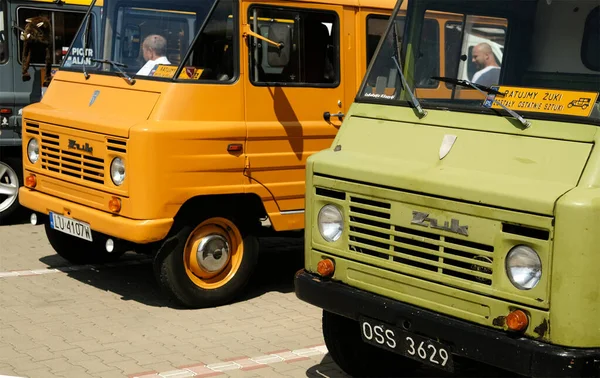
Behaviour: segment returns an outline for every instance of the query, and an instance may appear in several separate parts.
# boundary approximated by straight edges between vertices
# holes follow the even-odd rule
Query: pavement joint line
[[[187,365],[178,369],[165,372],[142,373],[129,375],[132,378],[156,378],[205,377],[218,375],[228,371],[239,370],[249,370],[267,367],[274,364],[287,361],[295,360],[309,356],[313,356],[327,353],[327,349],[325,345],[320,345],[294,350],[281,350],[276,353],[263,355],[254,357],[245,357],[234,360],[207,364]]]
[[[127,260],[116,263],[99,264],[89,265],[79,265],[42,269],[21,270],[0,272],[0,279],[18,277],[27,277],[52,274],[61,273],[65,273],[77,271],[97,271],[110,268],[116,268],[120,267],[150,263],[152,259],[138,259],[134,260]],[[4,377],[0,375],[0,378]]]

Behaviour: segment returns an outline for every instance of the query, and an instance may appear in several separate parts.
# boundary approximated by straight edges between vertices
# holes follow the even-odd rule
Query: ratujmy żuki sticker
[[[492,86],[491,88],[504,94],[503,96],[499,95],[489,94],[483,104],[484,107],[496,109],[501,109],[503,108],[491,100],[497,101],[511,110],[529,112],[536,112],[587,117],[589,116],[598,98],[598,92],[586,92],[548,89],[516,87],[498,86]]]

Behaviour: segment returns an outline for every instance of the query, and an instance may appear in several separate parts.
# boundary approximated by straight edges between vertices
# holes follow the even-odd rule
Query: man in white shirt
[[[154,34],[146,37],[142,45],[143,55],[146,63],[137,73],[138,76],[148,76],[154,67],[159,64],[170,64],[169,60],[166,57],[166,48],[167,42],[165,38],[159,35]]]
[[[472,82],[474,83],[486,86],[498,84],[500,72],[500,68],[496,61],[496,59],[491,47],[488,43],[483,42],[476,45],[472,51],[472,60],[477,66],[479,70],[473,75]]]

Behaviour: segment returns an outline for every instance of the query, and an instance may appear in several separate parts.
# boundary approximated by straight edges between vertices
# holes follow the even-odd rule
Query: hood
[[[364,111],[362,116],[355,111],[345,121],[333,144],[338,147],[323,152],[314,158],[313,172],[391,188],[502,208],[552,216],[556,200],[577,185],[592,149],[596,131],[594,127],[533,120],[531,129],[521,131],[503,117],[487,115],[433,111],[420,121],[411,110],[405,111],[394,119],[380,112],[376,119],[365,117],[375,115],[386,107],[370,105],[372,111]],[[451,139],[455,137],[455,141],[448,153],[440,160],[440,151],[444,138]],[[463,125],[477,125],[479,129],[469,129]]]
[[[44,122],[67,127],[121,137],[128,138],[130,127],[148,119],[161,93],[141,80],[132,86],[127,85],[122,78],[102,75],[91,75],[89,81],[81,82],[82,74],[78,74],[77,81],[61,80],[59,74],[76,75],[72,73],[63,73],[59,72],[50,85],[41,102],[25,108],[23,114],[24,118],[33,121]]]

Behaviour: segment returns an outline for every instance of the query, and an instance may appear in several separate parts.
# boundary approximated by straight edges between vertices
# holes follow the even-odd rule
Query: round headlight
[[[318,225],[321,236],[328,242],[334,242],[338,240],[341,236],[344,228],[344,224],[343,217],[341,210],[337,207],[333,205],[326,205],[322,207],[318,215]]]
[[[29,161],[33,164],[34,164],[38,161],[39,157],[39,146],[38,141],[34,138],[33,138],[28,142],[27,149],[27,153]]]
[[[118,158],[114,158],[111,164],[110,169],[111,176],[112,180],[115,185],[119,186],[124,182],[125,176],[125,167],[124,163],[121,158],[117,157]]]
[[[520,245],[511,249],[506,258],[506,273],[512,284],[520,290],[528,290],[533,288],[537,285],[541,278],[542,272],[542,264],[539,255],[531,247]]]

